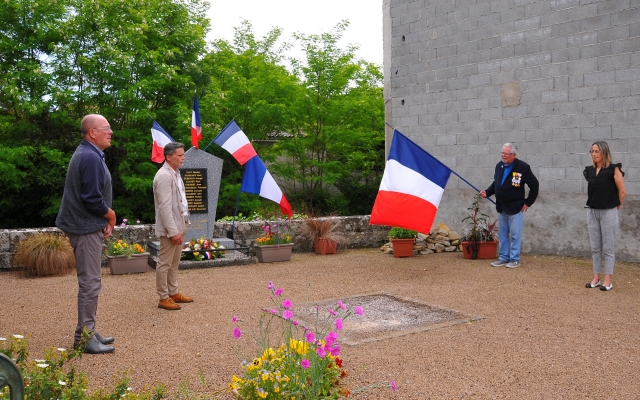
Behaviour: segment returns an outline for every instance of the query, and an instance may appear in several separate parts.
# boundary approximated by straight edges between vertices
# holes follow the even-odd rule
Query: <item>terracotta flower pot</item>
[[[497,247],[498,243],[496,240],[492,242],[477,242],[478,246],[477,255],[474,259],[495,259],[497,256]],[[464,258],[467,259],[473,259],[473,253],[472,249],[471,242],[465,241],[466,242],[461,242],[461,246]]]
[[[264,263],[269,262],[290,261],[292,251],[293,243],[287,243],[289,244],[271,245],[255,246],[256,255],[259,261]]]
[[[314,247],[315,253],[320,254],[335,254],[337,251],[337,241],[324,237],[314,238]]]
[[[126,256],[107,256],[108,260],[108,264],[111,274],[118,274],[141,273],[146,272],[147,268],[149,253],[145,252],[140,254],[133,254],[130,259]]]
[[[410,239],[391,239],[393,247],[394,257],[398,258],[403,257],[413,257],[413,247],[415,242],[415,238]]]

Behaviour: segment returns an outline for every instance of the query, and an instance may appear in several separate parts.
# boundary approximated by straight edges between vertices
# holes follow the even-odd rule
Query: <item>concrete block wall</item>
[[[568,247],[561,241],[569,235],[586,234],[586,219],[583,208],[586,201],[586,184],[581,172],[590,162],[589,150],[593,141],[606,140],[612,150],[614,162],[622,162],[628,198],[621,212],[621,246],[627,260],[640,261],[639,237],[640,169],[640,1],[630,0],[383,0],[384,22],[386,120],[481,190],[488,186],[503,143],[514,142],[518,146],[520,158],[528,162],[540,181],[540,204],[546,204],[566,217],[562,226],[555,221],[542,222],[547,211],[534,205],[525,217],[538,221],[535,232],[525,221],[525,240],[540,244],[530,248],[541,253],[587,255],[589,247],[586,237]],[[470,204],[474,190],[453,175],[448,184],[438,218],[455,227],[459,208]],[[502,85],[516,82],[520,86],[520,105],[503,107]],[[539,235],[558,232],[547,241]],[[461,191],[460,195],[453,193],[449,197],[446,191]]]

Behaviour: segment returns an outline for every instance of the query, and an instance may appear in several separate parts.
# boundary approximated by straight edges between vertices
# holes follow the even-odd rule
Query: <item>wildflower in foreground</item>
[[[239,339],[242,335],[241,330],[240,331],[239,327],[235,327],[233,331],[233,336],[235,339]]]
[[[310,361],[306,359],[303,359],[301,362],[301,367],[304,369],[308,369],[310,366]]]
[[[292,301],[289,299],[285,299],[282,303],[282,307],[286,309],[288,309],[292,307]]]
[[[287,310],[286,309],[283,313],[283,319],[288,320],[292,318],[294,314],[293,311]]]
[[[396,391],[397,388],[396,383],[395,381],[390,381],[389,383],[392,390],[392,391]]]
[[[315,340],[315,336],[314,332],[310,331],[306,333],[306,335],[305,340],[310,343],[313,343]]]
[[[354,309],[354,310],[357,315],[361,315],[363,314],[363,310],[361,306],[356,306]]]
[[[337,318],[335,321],[335,325],[336,329],[337,330],[339,331],[343,329],[343,320],[341,318]]]

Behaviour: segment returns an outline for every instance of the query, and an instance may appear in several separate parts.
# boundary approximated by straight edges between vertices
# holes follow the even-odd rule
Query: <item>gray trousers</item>
[[[74,343],[78,343],[81,339],[82,333],[85,328],[92,332],[95,330],[98,299],[101,289],[101,258],[104,235],[102,231],[83,235],[77,235],[65,233],[68,236],[75,255],[77,276],[79,289],[78,294],[78,320],[75,332]]]
[[[605,270],[605,274],[612,275],[614,270],[615,257],[614,250],[616,230],[618,226],[618,208],[604,209],[596,209],[588,208],[587,213],[588,227],[590,243],[592,253],[593,267],[594,274],[602,274],[602,262],[604,257]]]

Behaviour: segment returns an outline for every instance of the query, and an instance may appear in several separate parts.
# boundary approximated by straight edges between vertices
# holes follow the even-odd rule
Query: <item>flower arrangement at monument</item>
[[[249,330],[258,346],[254,355],[245,355],[241,365],[243,372],[240,376],[234,374],[228,388],[238,399],[336,399],[350,396],[350,390],[342,383],[347,374],[340,356],[341,346],[338,340],[339,333],[344,327],[344,321],[353,314],[362,315],[363,311],[359,305],[350,310],[341,300],[337,302],[335,308],[328,308],[325,313],[316,307],[315,326],[305,326],[295,318],[292,301],[283,297],[283,289],[275,287],[273,282],[268,283],[272,308],[263,308],[258,331]],[[280,345],[272,346],[272,329],[277,327],[281,340]],[[243,336],[243,331],[237,325],[232,332],[234,338],[240,340]],[[395,382],[390,382],[384,387],[390,387],[395,391]],[[233,316],[233,322],[242,323],[243,319]]]
[[[188,260],[199,261],[223,258],[226,252],[225,247],[219,242],[212,241],[214,240],[202,238],[198,239],[192,239],[184,244],[181,257],[182,260]]]
[[[279,217],[276,221],[264,221],[262,228],[264,232],[264,235],[256,239],[256,245],[259,246],[274,245],[287,244],[291,243],[293,236],[293,232],[290,224],[290,220]]]
[[[123,219],[120,227],[125,228],[122,237],[125,239],[108,239],[106,252],[108,256],[125,256],[130,258],[132,255],[145,253],[145,249],[140,244],[133,242],[130,238],[130,232],[128,228],[128,219]],[[139,219],[135,223],[140,224]]]

